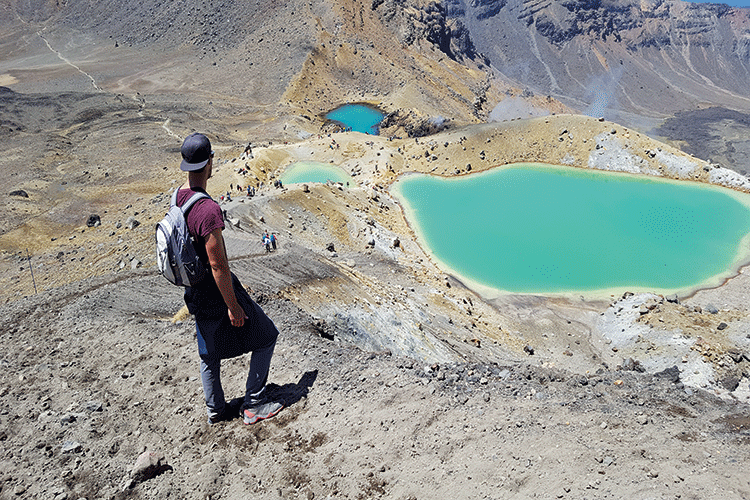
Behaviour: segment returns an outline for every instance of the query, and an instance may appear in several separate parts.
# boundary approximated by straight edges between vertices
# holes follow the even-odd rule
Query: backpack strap
[[[196,192],[180,207],[183,213],[183,216],[186,216],[188,211],[194,203],[203,198],[211,198],[206,193]]]
[[[208,194],[201,192],[196,192],[180,207],[183,213],[183,216],[185,216],[194,203],[203,198],[212,199]],[[177,194],[180,188],[177,188],[173,193],[171,199],[171,206],[177,206]]]

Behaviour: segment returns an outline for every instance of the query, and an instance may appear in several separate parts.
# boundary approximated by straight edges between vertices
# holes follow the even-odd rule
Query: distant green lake
[[[719,283],[748,260],[750,237],[750,196],[726,189],[694,183],[537,164],[517,164],[467,176],[447,178],[418,174],[403,177],[394,184],[392,191],[404,208],[408,219],[422,245],[444,267],[486,292],[543,293],[650,291],[658,293],[686,291]]]
[[[363,104],[347,104],[336,109],[326,114],[326,118],[337,122],[354,131],[375,135],[379,133],[378,127],[384,116],[384,114],[378,110]]]
[[[293,163],[279,176],[283,184],[318,183],[325,183],[329,180],[342,183],[353,182],[351,176],[345,171],[339,167],[326,163],[307,161]]]

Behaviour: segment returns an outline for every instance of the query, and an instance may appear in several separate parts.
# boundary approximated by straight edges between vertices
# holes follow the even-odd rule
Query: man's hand
[[[243,309],[239,305],[239,304],[235,302],[236,308],[234,311],[231,307],[228,308],[228,312],[231,324],[235,327],[242,327],[244,324],[244,322],[247,317]]]

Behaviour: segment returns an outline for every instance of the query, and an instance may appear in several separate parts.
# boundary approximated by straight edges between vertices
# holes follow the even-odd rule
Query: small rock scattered
[[[63,454],[70,453],[78,453],[82,450],[82,446],[79,442],[75,441],[65,441],[62,446],[61,451]]]
[[[131,216],[126,220],[125,225],[128,229],[132,230],[139,226],[141,224],[138,220]]]

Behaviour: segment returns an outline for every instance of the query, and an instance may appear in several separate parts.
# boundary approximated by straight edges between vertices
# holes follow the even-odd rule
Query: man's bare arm
[[[224,242],[222,233],[222,229],[218,228],[211,232],[206,239],[206,249],[211,270],[216,283],[227,306],[230,320],[232,325],[238,327],[242,327],[246,318],[245,313],[237,301],[234,291]]]

